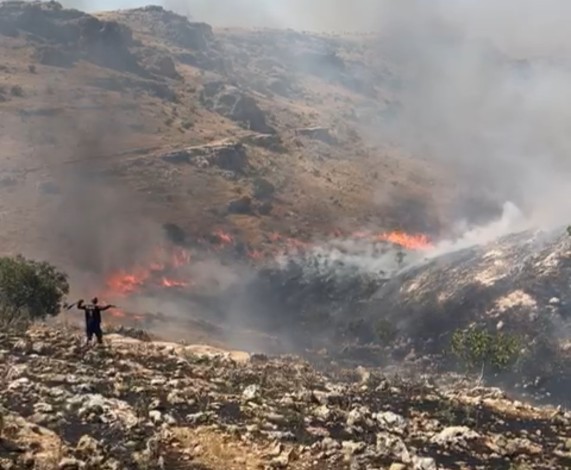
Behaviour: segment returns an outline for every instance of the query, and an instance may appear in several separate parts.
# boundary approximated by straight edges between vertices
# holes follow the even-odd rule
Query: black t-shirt
[[[101,322],[101,308],[97,305],[84,305],[85,314],[85,318],[86,322],[102,323]]]

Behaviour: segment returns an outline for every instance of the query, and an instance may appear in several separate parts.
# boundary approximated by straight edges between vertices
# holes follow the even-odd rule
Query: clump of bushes
[[[256,178],[253,183],[253,192],[254,196],[258,199],[269,199],[273,197],[276,191],[275,186],[269,181],[263,178]]]
[[[17,97],[22,97],[24,96],[24,92],[23,88],[19,85],[15,85],[11,87],[10,92],[12,96]]]
[[[61,309],[64,298],[69,292],[68,276],[49,263],[30,260],[19,255],[14,257],[0,257],[0,324],[2,328],[27,326],[31,321],[57,315]]]
[[[452,352],[464,367],[470,370],[482,368],[489,371],[498,372],[506,370],[515,365],[521,354],[522,346],[520,339],[513,335],[506,334],[502,332],[493,332],[483,328],[470,327],[472,328],[458,330],[452,334],[451,347]]]
[[[381,344],[386,345],[390,344],[394,342],[398,334],[398,330],[395,325],[386,319],[379,319],[374,326],[374,331],[376,336],[378,340]]]

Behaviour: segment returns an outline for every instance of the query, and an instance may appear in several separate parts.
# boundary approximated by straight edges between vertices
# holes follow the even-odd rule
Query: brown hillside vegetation
[[[285,31],[218,30],[155,7],[91,16],[50,3],[40,5],[9,2],[1,4],[0,81],[2,201],[3,251],[38,251],[51,247],[53,255],[65,259],[70,245],[61,246],[63,237],[80,244],[71,227],[81,224],[101,223],[99,211],[111,226],[142,215],[156,224],[173,222],[194,235],[205,235],[220,227],[249,242],[260,243],[262,233],[276,232],[306,237],[324,236],[345,226],[437,234],[446,225],[446,203],[454,192],[443,170],[400,155],[398,151],[364,136],[359,109],[366,107],[380,114],[391,98],[391,73],[383,63],[371,63],[365,53],[367,37],[348,38],[319,36]],[[260,185],[271,188],[270,195],[257,190]]]

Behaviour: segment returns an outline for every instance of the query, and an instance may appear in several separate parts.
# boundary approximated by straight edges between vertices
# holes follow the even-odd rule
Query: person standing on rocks
[[[90,344],[94,335],[97,339],[97,343],[102,345],[103,341],[102,339],[103,335],[101,328],[101,312],[116,307],[113,305],[107,305],[102,307],[98,303],[98,298],[94,297],[91,304],[84,304],[83,298],[77,302],[77,308],[85,311],[86,331],[86,335],[87,339],[86,344]]]

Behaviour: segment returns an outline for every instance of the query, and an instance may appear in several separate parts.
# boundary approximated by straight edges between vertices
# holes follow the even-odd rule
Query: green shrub
[[[22,97],[24,96],[24,92],[22,87],[19,85],[15,85],[11,87],[10,92],[12,96],[18,97]]]
[[[378,339],[381,343],[385,345],[393,343],[398,335],[398,331],[394,324],[389,321],[385,319],[379,319],[376,323],[374,327],[375,333]]]
[[[263,178],[256,178],[253,183],[253,193],[255,198],[262,199],[268,199],[272,198],[276,190],[275,186],[269,181]]]
[[[472,328],[462,330],[458,330],[452,335],[451,346],[452,352],[465,367],[472,369],[482,367],[496,371],[504,370],[514,365],[519,357],[521,349],[520,341],[517,337],[499,332],[491,332],[485,329]]]
[[[15,257],[0,257],[0,322],[5,326],[17,324],[57,315],[60,311],[63,299],[69,291],[67,276],[48,263],[29,260],[19,255]]]

